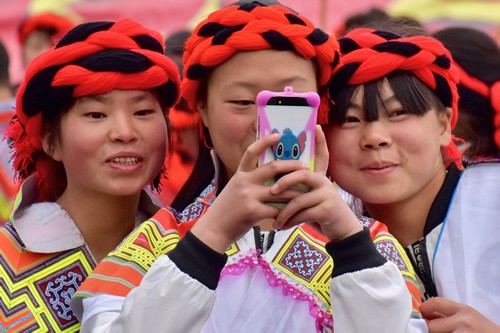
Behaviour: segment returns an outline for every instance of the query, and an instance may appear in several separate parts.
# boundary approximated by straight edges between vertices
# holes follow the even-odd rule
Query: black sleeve
[[[326,249],[332,258],[334,262],[333,277],[339,276],[343,274],[357,271],[369,268],[373,268],[381,266],[387,261],[377,250],[370,236],[369,229],[365,228],[363,230],[346,238],[336,242],[330,242],[326,245]]]
[[[215,251],[201,241],[189,231],[185,234],[185,237],[180,240],[175,249],[168,253],[168,257],[173,261],[180,270],[197,280],[212,290],[216,289],[220,276],[220,274],[227,261],[227,255]]]

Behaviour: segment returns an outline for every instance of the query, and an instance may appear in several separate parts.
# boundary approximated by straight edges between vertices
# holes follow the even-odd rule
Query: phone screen
[[[281,138],[277,145],[271,149],[267,149],[264,154],[263,163],[278,159],[285,160],[299,160],[304,163],[309,164],[311,158],[314,141],[314,132],[304,126],[310,121],[314,109],[307,104],[306,98],[279,96],[270,98],[264,108],[266,118],[267,126],[260,126],[261,136],[269,135],[275,132],[280,134]]]

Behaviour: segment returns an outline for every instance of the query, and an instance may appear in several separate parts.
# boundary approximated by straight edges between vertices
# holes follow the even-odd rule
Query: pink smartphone
[[[258,130],[257,137],[259,138],[275,133],[279,133],[281,137],[279,142],[262,153],[259,159],[259,165],[267,163],[273,160],[299,160],[309,165],[310,170],[314,170],[315,136],[315,127],[317,120],[317,113],[320,102],[320,97],[316,92],[294,93],[292,86],[286,86],[283,92],[262,91],[258,94],[256,99],[258,107]],[[268,180],[265,185],[272,185],[277,179]],[[308,190],[303,187],[302,190]]]

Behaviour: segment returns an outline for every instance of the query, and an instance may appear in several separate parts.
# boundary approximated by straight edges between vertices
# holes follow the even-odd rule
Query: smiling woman
[[[0,292],[6,316],[0,316],[0,326],[10,331],[31,331],[58,332],[79,330],[79,325],[69,306],[71,296],[100,260],[142,221],[153,214],[157,209],[146,191],[148,185],[157,186],[162,175],[168,140],[167,110],[176,102],[179,92],[178,68],[163,54],[163,40],[160,34],[146,28],[132,20],[122,20],[115,22],[95,22],[79,25],[65,35],[55,48],[44,53],[30,64],[17,96],[16,118],[7,130],[14,153],[13,160],[17,175],[23,181],[10,222],[0,228],[0,275],[5,283],[0,284]]]
[[[498,287],[500,276],[500,258],[492,255],[500,249],[499,223],[500,209],[500,166],[497,159],[478,162],[463,161],[452,134],[458,115],[458,74],[449,51],[439,41],[413,29],[388,25],[385,30],[355,29],[340,40],[343,63],[333,76],[330,87],[336,107],[331,111],[330,123],[325,129],[330,155],[329,172],[333,179],[344,189],[360,199],[367,214],[386,224],[391,232],[406,249],[420,282],[419,289],[424,302],[421,307],[422,313],[427,318],[430,332],[500,332],[500,291]]]

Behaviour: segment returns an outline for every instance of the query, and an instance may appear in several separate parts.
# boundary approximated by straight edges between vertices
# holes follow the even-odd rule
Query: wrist
[[[213,250],[220,253],[225,253],[226,249],[234,242],[232,240],[225,236],[224,232],[218,230],[217,223],[210,223],[209,219],[208,212],[191,228],[191,233],[202,242]]]

